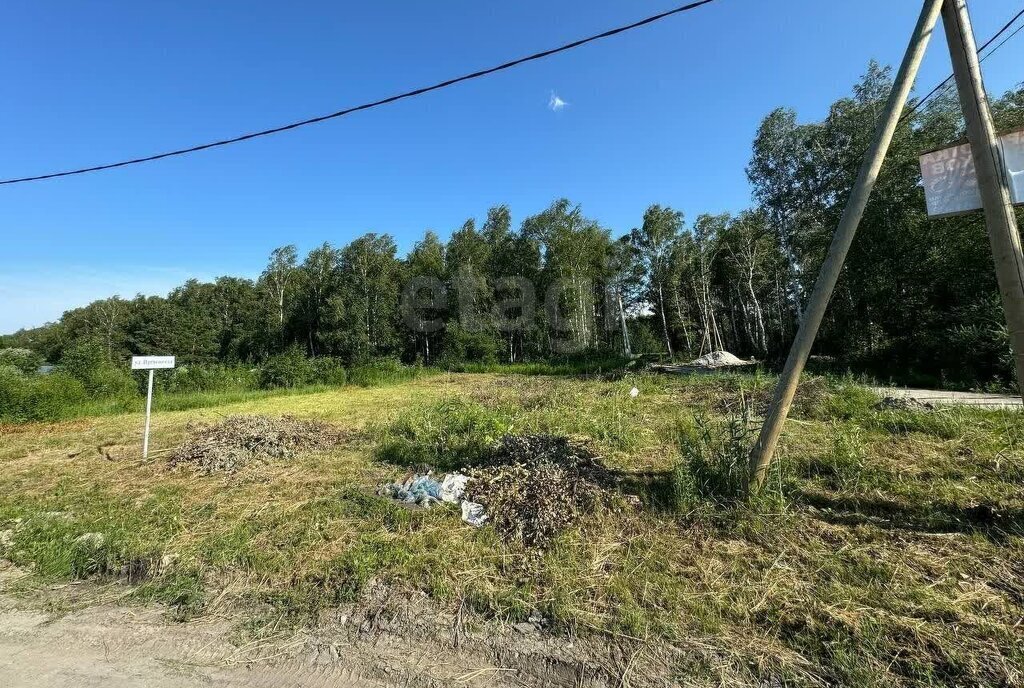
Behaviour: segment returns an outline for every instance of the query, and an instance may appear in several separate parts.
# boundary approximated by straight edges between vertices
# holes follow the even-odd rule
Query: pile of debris
[[[506,541],[519,543],[529,547],[545,547],[560,533],[578,524],[588,515],[600,510],[620,510],[626,502],[616,488],[618,482],[614,474],[602,465],[598,457],[586,446],[572,442],[568,438],[548,435],[504,436],[482,465],[469,472],[467,495],[483,506],[496,529]]]
[[[382,486],[378,491],[379,495],[389,497],[408,505],[428,509],[437,504],[449,503],[461,505],[463,521],[475,526],[481,526],[488,518],[482,505],[472,502],[465,498],[466,486],[470,477],[460,472],[454,472],[437,479],[429,471],[425,474],[414,474],[399,482]]]
[[[429,508],[435,504],[448,502],[461,505],[463,521],[478,526],[489,521],[506,541],[540,549],[550,544],[559,533],[578,524],[587,516],[599,510],[619,511],[630,503],[617,489],[618,480],[589,448],[563,437],[547,435],[508,435],[494,446],[482,462],[465,473],[450,473],[439,480],[428,474],[409,476],[403,481],[383,486],[378,493],[408,504]]]
[[[216,424],[191,424],[187,427],[192,435],[169,457],[170,468],[185,466],[207,474],[218,472],[233,473],[252,462],[276,459],[292,459],[298,451],[326,449],[336,445],[342,440],[338,430],[324,423],[302,420],[289,416],[277,418],[255,415],[233,415]]]
[[[922,401],[913,397],[906,397],[884,396],[878,403],[874,405],[874,410],[914,411],[930,411],[935,410],[935,406],[931,403]]]

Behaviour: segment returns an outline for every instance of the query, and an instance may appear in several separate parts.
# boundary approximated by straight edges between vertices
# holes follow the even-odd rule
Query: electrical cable
[[[932,89],[912,107],[904,113],[900,120],[900,124],[917,112],[927,102],[948,86],[955,77],[952,73]],[[1024,16],[1024,8],[1022,8],[977,50],[979,55],[983,52],[1021,17]],[[989,52],[979,58],[979,64],[996,52],[1008,41],[1024,28],[1024,24],[1022,24]]]
[[[351,107],[327,114],[272,128],[194,146],[118,162],[52,173],[0,180],[0,186],[77,175],[133,165],[192,153],[271,135],[338,118],[357,112],[371,109],[445,88],[459,83],[476,79],[582,46],[592,42],[613,36],[710,4],[713,0],[698,0],[646,18],[639,21],[501,64],[379,100]]]
[[[58,172],[0,180],[0,185],[8,185],[90,173],[149,162],[193,153],[275,134],[342,117],[357,112],[371,109],[445,88],[459,83],[476,79],[582,46],[592,42],[613,36],[710,4],[713,0],[698,0],[632,23],[495,66],[371,102],[351,107],[327,114],[276,127],[189,147],[117,162]],[[954,76],[950,75],[910,108],[901,118],[901,123],[911,116],[949,84]],[[979,54],[1009,29],[1024,13],[1023,8],[979,48]],[[984,61],[1024,28],[1023,24],[979,60]]]

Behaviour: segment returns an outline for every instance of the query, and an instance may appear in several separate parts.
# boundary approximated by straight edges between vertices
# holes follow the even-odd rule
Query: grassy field
[[[753,375],[556,377],[464,373],[441,374],[387,387],[340,389],[246,398],[208,408],[157,412],[148,462],[140,459],[140,415],[103,415],[59,423],[0,426],[0,553],[44,581],[89,577],[123,577],[135,586],[136,599],[166,601],[179,617],[202,615],[225,603],[247,605],[295,624],[314,624],[323,610],[358,598],[372,582],[424,593],[438,605],[509,621],[541,618],[547,633],[626,638],[664,649],[664,676],[706,685],[1021,685],[1024,674],[1024,421],[1013,411],[877,409],[871,392],[841,380],[812,379],[803,385],[784,439],[782,462],[763,498],[748,506],[736,501],[733,458],[743,456],[773,380]],[[454,509],[408,510],[374,494],[377,487],[424,463],[442,470],[465,465],[502,434],[527,432],[561,433],[589,442],[643,506],[619,513],[599,514],[539,554],[502,543],[492,529],[467,527]],[[236,474],[205,476],[166,468],[167,451],[185,439],[188,423],[236,413],[285,414],[326,420],[347,431],[338,449],[245,468]]]
[[[345,387],[372,387],[390,385],[438,374],[438,369],[399,366],[382,368],[371,366],[358,366],[347,370],[345,382],[340,384],[312,384],[293,387],[277,387],[262,389],[243,384],[200,391],[164,391],[158,379],[154,391],[154,403],[157,408],[166,411],[179,411],[228,405],[283,396],[306,395],[341,389]],[[68,406],[53,420],[68,420],[83,417],[143,412],[145,405],[145,396],[141,391],[137,394],[90,399]]]

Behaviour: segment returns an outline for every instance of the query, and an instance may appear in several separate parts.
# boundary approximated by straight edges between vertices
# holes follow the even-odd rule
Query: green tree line
[[[564,198],[515,225],[508,205],[493,206],[480,221],[470,218],[445,241],[429,230],[403,258],[389,234],[368,233],[341,247],[326,242],[301,256],[291,244],[274,250],[258,279],[223,276],[212,282],[188,281],[165,296],[110,297],[66,312],[58,322],[3,337],[0,346],[27,348],[56,363],[86,344],[114,363],[132,354],[177,354],[183,363],[260,363],[285,351],[334,358],[352,366],[383,357],[434,365],[471,361],[524,362],[573,355],[660,353],[684,359],[719,349],[774,362],[785,355],[891,84],[890,70],[872,63],[850,94],[833,103],[822,121],[801,122],[791,108],[771,111],[758,126],[746,172],[752,188],[752,207],[734,214],[699,214],[690,219],[680,209],[652,204],[632,228],[608,228]],[[898,129],[822,329],[816,352],[837,365],[907,382],[965,385],[1008,381],[1011,375],[1008,342],[981,212],[945,219],[927,219],[918,161],[920,152],[961,140],[964,131],[957,101],[949,92],[907,116]],[[992,102],[999,129],[1024,126],[1024,84]]]

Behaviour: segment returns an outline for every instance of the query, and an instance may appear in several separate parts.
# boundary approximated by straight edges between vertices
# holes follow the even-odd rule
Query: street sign
[[[148,452],[154,375],[155,369],[170,369],[175,367],[175,356],[133,356],[131,360],[131,370],[149,370],[144,436],[143,443],[143,457],[148,459]]]
[[[971,148],[967,142],[956,146],[930,151],[920,156],[920,165],[926,197],[928,217],[941,217],[965,213],[983,208]],[[1012,202],[1017,205],[1024,204],[1024,128],[999,136],[999,142],[1010,188]]]
[[[133,356],[131,360],[131,370],[171,369],[175,367],[175,356]]]

